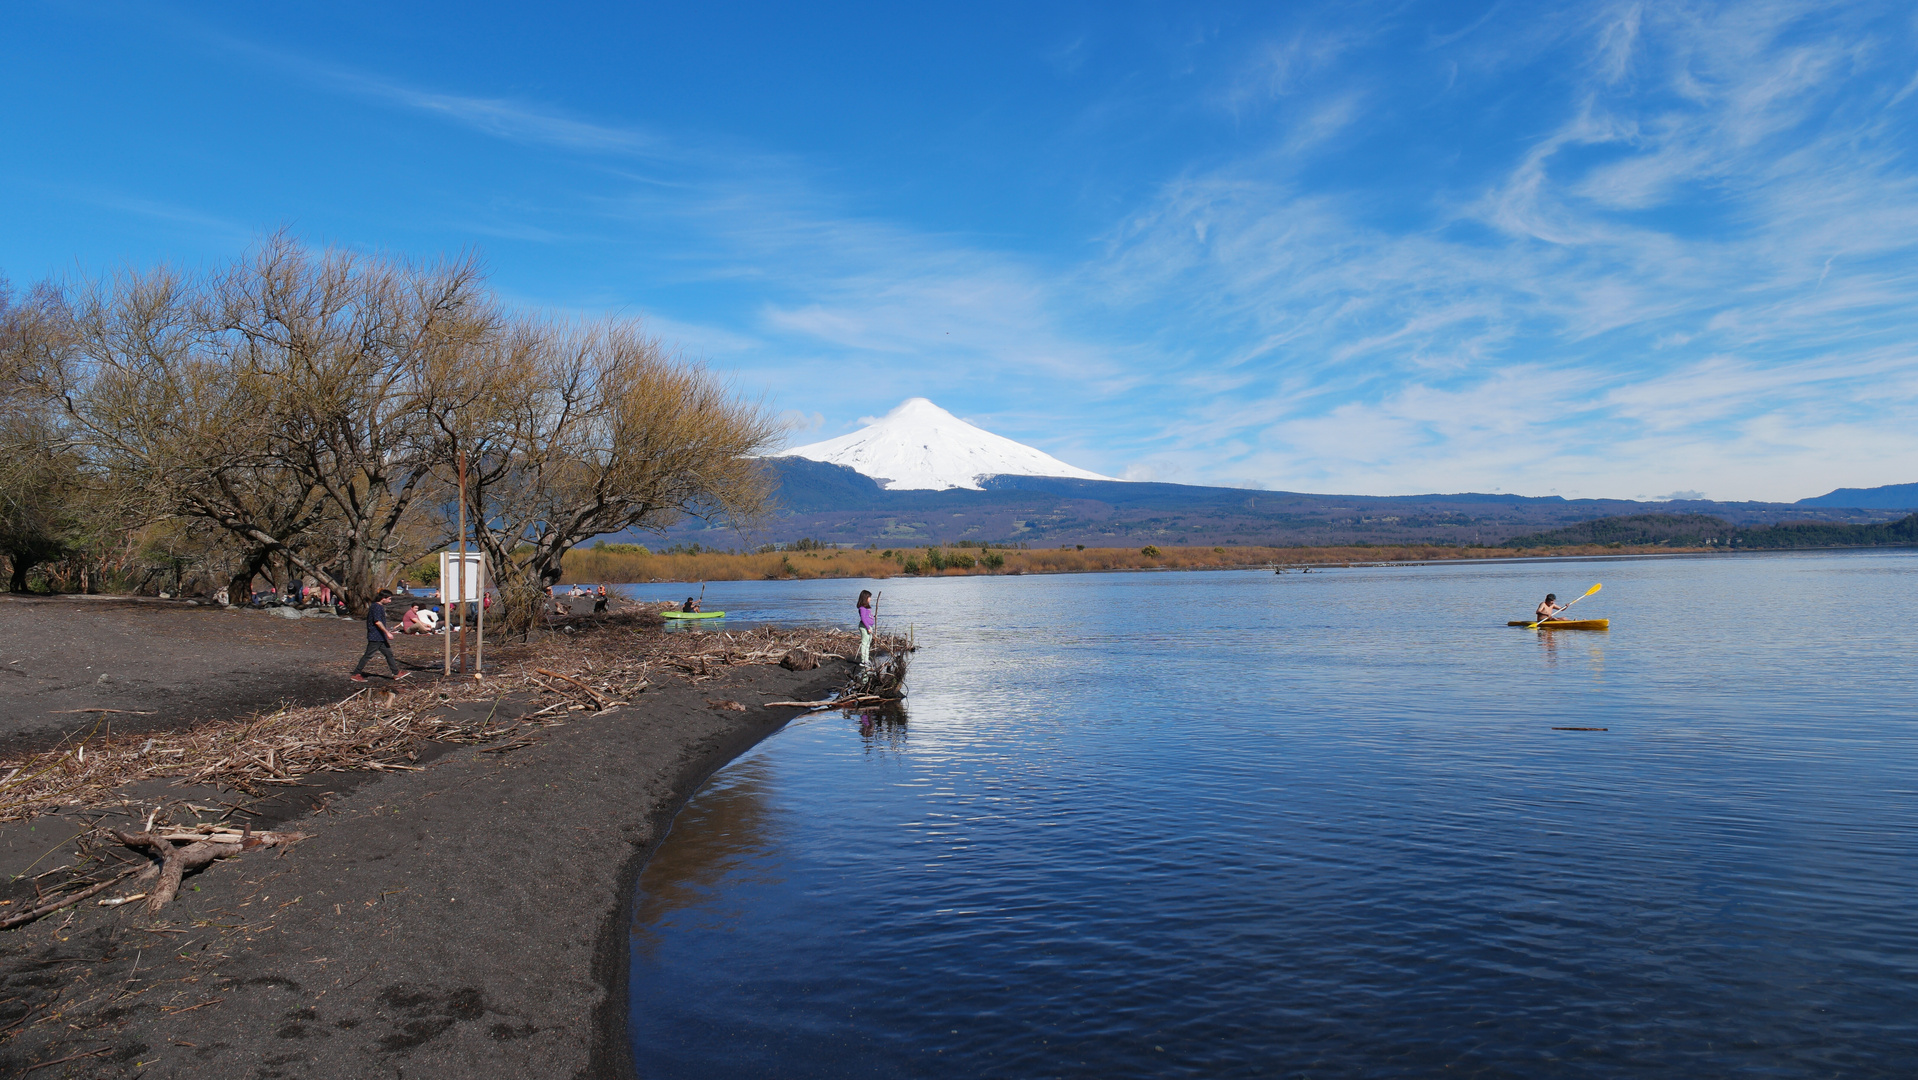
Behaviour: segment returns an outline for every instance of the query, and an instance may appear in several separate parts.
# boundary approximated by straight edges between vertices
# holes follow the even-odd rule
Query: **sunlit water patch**
[[[1918,1066],[1918,972],[1914,633],[1908,622],[1871,616],[1911,604],[1918,553],[1892,553],[1341,569],[1309,575],[1240,572],[714,584],[706,598],[747,622],[849,622],[858,587],[882,587],[881,621],[918,634],[907,721],[870,724],[834,714],[798,721],[718,776],[690,805],[640,880],[633,935],[631,1034],[641,1076],[1496,1076],[1911,1075]],[[1547,591],[1573,597],[1600,580],[1606,587],[1573,612],[1614,620],[1607,634],[1509,629]]]

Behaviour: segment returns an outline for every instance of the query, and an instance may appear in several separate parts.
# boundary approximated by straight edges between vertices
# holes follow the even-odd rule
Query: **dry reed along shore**
[[[628,900],[634,878],[678,808],[706,776],[797,714],[789,702],[818,702],[851,685],[856,637],[842,630],[664,633],[655,614],[633,607],[522,643],[489,645],[487,677],[339,683],[338,700],[152,726],[136,695],[85,712],[63,708],[65,741],[0,763],[0,1074],[44,1076],[617,1076],[631,1073],[624,1034]],[[307,620],[176,610],[178,620],[224,618],[252,633],[314,633]],[[339,676],[358,654],[359,623],[337,622]],[[428,663],[441,639],[404,640],[401,658]],[[74,603],[64,617],[111,621],[107,611]],[[148,629],[174,617],[140,611]]]
[[[1521,549],[1410,544],[1332,547],[1261,547],[1015,548],[938,546],[890,548],[832,548],[735,554],[702,551],[696,554],[644,553],[619,546],[597,549],[575,549],[565,559],[565,582],[639,582],[853,578],[885,579],[897,576],[967,576],[1105,572],[1121,570],[1188,570],[1267,569],[1464,560],[1691,552],[1713,549],[1654,546],[1587,545]]]

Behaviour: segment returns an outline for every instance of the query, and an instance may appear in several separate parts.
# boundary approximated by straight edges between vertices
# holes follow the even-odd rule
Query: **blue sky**
[[[1899,5],[1754,2],[1738,4],[1160,4],[767,5],[14,4],[0,45],[0,270],[16,282],[165,261],[197,265],[230,256],[283,224],[313,242],[417,255],[478,249],[503,297],[534,309],[644,316],[660,335],[791,419],[793,444],[835,436],[915,395],[1086,468],[1136,478],[1373,495],[1466,490],[1636,498],[1796,499],[1834,488],[1918,481],[1918,9]]]

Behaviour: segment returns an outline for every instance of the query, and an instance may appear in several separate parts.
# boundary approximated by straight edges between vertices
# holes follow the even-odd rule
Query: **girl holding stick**
[[[857,607],[861,639],[859,658],[860,667],[864,669],[870,665],[870,649],[876,629],[876,619],[873,603],[873,593],[869,590],[862,590],[858,596]]]

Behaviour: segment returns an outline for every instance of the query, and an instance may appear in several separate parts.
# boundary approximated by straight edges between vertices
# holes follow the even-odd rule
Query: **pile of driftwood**
[[[740,633],[583,635],[506,649],[499,670],[482,678],[394,683],[391,690],[368,688],[332,705],[290,708],[150,735],[122,735],[101,731],[104,724],[58,748],[0,762],[0,821],[24,820],[59,807],[105,801],[115,788],[149,778],[176,778],[180,784],[212,783],[257,795],[310,774],[354,769],[411,770],[408,755],[424,742],[490,743],[585,712],[599,712],[625,704],[659,678],[677,678],[696,683],[719,677],[729,666],[777,663],[797,648],[828,658],[856,653],[857,636],[843,630],[777,630]],[[462,720],[445,712],[449,703],[492,700],[496,708],[480,720]],[[521,709],[500,703],[529,696],[542,707]]]
[[[812,662],[856,654],[857,636],[841,630],[765,630],[751,632],[683,634],[587,634],[509,650],[499,670],[480,679],[395,683],[390,691],[368,687],[332,705],[291,708],[154,735],[114,735],[102,725],[62,747],[0,763],[0,820],[23,820],[58,808],[108,802],[117,787],[148,778],[173,778],[178,784],[215,784],[257,795],[315,773],[356,769],[413,770],[412,753],[425,741],[493,744],[502,751],[526,744],[515,738],[529,730],[620,707],[664,677],[698,684],[739,665],[775,664],[800,655]],[[82,873],[47,889],[34,882],[35,898],[20,912],[0,919],[0,930],[22,925],[125,884],[138,891],[98,901],[106,907],[142,901],[146,912],[155,913],[174,898],[184,875],[219,859],[294,843],[305,834],[160,826],[151,814],[138,833],[96,828],[75,840],[94,853],[82,861],[98,866],[101,845],[140,853],[144,859],[116,871]],[[489,699],[494,707],[480,720],[462,720],[445,706]],[[901,680],[909,641],[887,638]],[[716,707],[745,708],[729,700]]]
[[[768,702],[767,706],[817,709],[857,709],[896,706],[904,700],[909,655],[917,649],[910,636],[883,635],[875,639],[870,664],[860,669],[840,692],[832,698],[811,702],[789,701]]]

